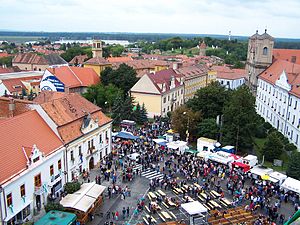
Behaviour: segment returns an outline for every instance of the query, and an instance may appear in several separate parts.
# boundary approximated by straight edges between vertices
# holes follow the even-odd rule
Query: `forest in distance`
[[[0,40],[9,40],[9,39],[22,41],[22,36],[27,41],[31,39],[34,40],[43,40],[57,41],[62,39],[67,40],[87,40],[91,39],[114,40],[126,40],[132,43],[139,41],[156,42],[160,40],[165,39],[171,38],[176,36],[185,39],[190,39],[204,37],[208,37],[218,39],[228,39],[228,35],[206,34],[197,34],[163,33],[138,33],[104,32],[33,32],[11,31],[0,31]],[[280,38],[275,37],[275,48],[300,49],[300,39]],[[247,41],[249,37],[245,36],[234,36],[234,34],[231,38],[232,40],[243,41]]]

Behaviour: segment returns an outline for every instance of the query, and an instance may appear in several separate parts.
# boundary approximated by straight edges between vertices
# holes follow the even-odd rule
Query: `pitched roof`
[[[13,58],[12,63],[20,63],[29,64],[48,65],[58,65],[67,64],[67,62],[61,57],[57,54],[43,55],[39,55],[35,53],[19,53]]]
[[[85,53],[85,55],[78,55],[73,58],[69,63],[70,64],[83,64],[86,59],[88,59],[88,57]]]
[[[18,68],[20,67],[14,66],[12,67],[5,68],[1,67],[0,68],[0,74],[7,73],[20,72],[22,71]]]
[[[28,112],[12,118],[0,121],[0,134],[1,138],[0,147],[1,156],[0,167],[0,183],[2,183],[6,180],[12,177],[26,168],[27,161],[22,149],[22,145],[23,146],[31,149],[34,144],[39,149],[46,155],[48,155],[63,145],[61,141],[46,123],[35,110]]]
[[[179,79],[183,76],[179,74],[174,70],[172,69],[165,69],[167,70],[162,70],[155,73],[151,73],[147,74],[147,75],[153,83],[156,86],[160,93],[166,92],[170,90],[170,82],[172,77],[176,78],[175,79],[175,87],[183,86],[178,79],[179,77]],[[165,84],[165,92],[163,87]]]
[[[273,49],[273,56],[275,60],[279,59],[289,61],[293,63],[300,64],[300,50],[298,49]]]
[[[9,117],[12,116],[16,116],[21,114],[32,110],[30,106],[30,105],[35,104],[34,102],[25,100],[15,99],[14,99],[10,97],[0,97],[0,119],[4,119]],[[10,116],[9,105],[10,103],[14,103],[15,108],[14,109],[12,112],[12,113]]]
[[[54,75],[67,87],[73,88],[74,87],[85,87],[97,84],[100,82],[100,79],[96,72],[91,68],[77,67],[61,66],[63,67],[53,68],[48,68],[47,70]]]
[[[211,70],[217,72],[217,78],[220,79],[236,80],[237,79],[246,78],[246,70],[244,69],[232,69],[226,66],[212,66]]]
[[[126,62],[134,60],[130,57],[126,56],[121,56],[123,57],[111,57],[107,58],[108,62],[112,63],[119,62]]]
[[[257,30],[256,33],[249,38],[253,40],[257,39],[261,40],[268,39],[273,41],[275,39],[267,33],[267,31],[266,29],[264,33],[260,35],[260,33],[259,35]]]
[[[201,76],[207,74],[208,70],[207,66],[203,64],[203,65],[192,66],[182,67],[178,69],[176,69],[176,72],[184,76],[186,80],[199,76]]]
[[[44,110],[50,117],[58,126],[58,130],[64,142],[69,142],[81,136],[82,134],[81,130],[81,126],[83,122],[84,117],[89,113],[93,119],[98,121],[99,126],[101,126],[112,121],[111,119],[101,112],[101,108],[93,104],[78,94],[74,93],[66,93],[54,94],[51,92],[43,92],[34,100],[38,102],[45,102],[40,104]]]
[[[134,60],[125,62],[120,62],[113,63],[113,66],[118,68],[122,63],[124,63],[128,65],[129,66],[134,67],[132,68],[136,70],[147,69],[154,69],[156,65],[157,66],[169,66],[169,63],[165,61],[161,60],[157,60],[141,59],[136,59],[138,60]]]
[[[284,70],[287,76],[288,82],[292,87],[290,93],[300,98],[300,65],[289,62],[285,60],[277,60],[271,64],[268,68],[259,75],[259,78],[266,81],[267,82],[273,84],[274,86],[276,82],[280,77]]]
[[[108,65],[111,63],[109,62],[105,59],[102,57],[95,57],[93,58],[92,58],[86,61],[84,64],[100,65]]]
[[[23,82],[36,82],[38,86],[39,82],[40,83],[42,76],[34,76],[30,77],[25,77],[17,78],[3,79],[2,82],[8,90],[10,93],[17,92],[21,92],[23,88],[24,89],[26,90],[27,89]],[[0,78],[1,80],[1,75]]]

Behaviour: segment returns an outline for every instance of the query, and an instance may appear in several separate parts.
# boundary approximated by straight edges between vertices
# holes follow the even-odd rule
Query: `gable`
[[[284,70],[283,71],[278,80],[275,82],[276,86],[280,87],[287,91],[290,91],[291,90],[291,86],[288,82],[288,79],[286,74]]]
[[[152,81],[147,74],[143,76],[142,76],[138,82],[132,87],[130,91],[133,92],[139,92],[155,94],[160,94],[160,92],[157,87]]]
[[[64,92],[65,86],[61,81],[48,70],[45,70],[45,71],[40,84],[40,90],[43,91],[51,91]]]

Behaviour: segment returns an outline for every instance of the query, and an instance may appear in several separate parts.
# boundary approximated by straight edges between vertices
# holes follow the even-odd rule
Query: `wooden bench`
[[[148,206],[145,205],[145,208],[148,213],[150,213],[150,208],[149,210]]]
[[[148,225],[149,225],[149,223],[146,217],[143,217],[144,222]]]

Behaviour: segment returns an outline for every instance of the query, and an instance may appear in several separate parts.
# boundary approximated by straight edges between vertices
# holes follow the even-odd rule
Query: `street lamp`
[[[186,137],[186,141],[188,145],[189,137],[189,117],[186,111],[182,113],[184,114],[182,115],[187,115],[188,122],[187,123]]]

